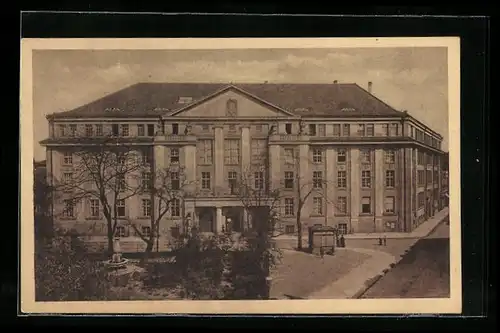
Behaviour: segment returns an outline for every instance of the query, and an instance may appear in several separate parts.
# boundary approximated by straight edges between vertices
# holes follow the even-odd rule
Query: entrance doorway
[[[196,215],[198,216],[199,226],[199,231],[202,232],[215,232],[215,208],[205,207],[201,207],[203,208],[196,208]]]
[[[229,229],[234,232],[242,232],[244,229],[243,212],[243,208],[241,207],[225,207],[223,210],[223,214],[225,218],[224,224],[226,230]]]

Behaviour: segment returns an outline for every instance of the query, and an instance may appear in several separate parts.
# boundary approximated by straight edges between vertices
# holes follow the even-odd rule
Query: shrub
[[[89,259],[86,255],[87,251],[84,245],[75,237],[56,237],[51,244],[36,243],[35,260],[35,283],[36,297],[37,301],[78,301],[107,299],[109,295],[109,283],[107,274],[100,263]]]

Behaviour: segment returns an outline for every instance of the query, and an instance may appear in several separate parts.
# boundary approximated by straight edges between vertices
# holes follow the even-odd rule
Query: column
[[[358,228],[359,217],[360,207],[360,170],[359,149],[355,148],[349,151],[350,175],[350,204],[351,226],[352,229],[357,230]]]
[[[384,229],[383,221],[384,207],[384,198],[385,200],[384,191],[385,184],[384,163],[384,149],[375,149],[375,179],[373,186],[375,187],[374,193],[375,201],[375,208],[374,212],[375,216],[376,232],[382,232]]]
[[[269,182],[271,189],[279,189],[281,186],[281,148],[278,144],[272,144],[269,148],[269,161],[270,165],[269,178]]]
[[[241,168],[242,176],[247,177],[251,175],[250,171],[251,159],[251,144],[250,131],[249,126],[243,126],[241,129]]]
[[[299,181],[301,188],[301,194],[302,200],[312,189],[312,176],[310,172],[309,144],[299,144]],[[301,214],[303,218],[309,217],[311,205],[308,203],[312,201],[311,197],[313,196],[308,196],[307,200],[304,204]]]
[[[223,126],[215,126],[214,154],[214,162],[215,170],[214,181],[214,185],[215,193],[217,193],[220,189],[224,188],[224,141]]]
[[[216,218],[215,233],[220,233],[224,224],[224,217],[222,213],[222,208],[220,207],[216,207]]]
[[[194,143],[190,143],[184,147],[184,161],[186,186],[190,189],[195,185],[197,172],[196,171],[197,163],[196,148],[196,144]]]
[[[333,227],[334,223],[335,205],[337,201],[335,195],[335,185],[336,181],[335,166],[335,150],[332,148],[327,148],[325,152],[326,172],[326,190],[326,207],[325,216],[326,224]]]

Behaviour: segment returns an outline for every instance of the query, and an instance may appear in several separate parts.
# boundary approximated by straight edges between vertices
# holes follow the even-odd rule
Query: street
[[[449,243],[449,226],[444,219],[430,235],[418,241],[402,260],[361,296],[361,298],[420,298],[449,297],[450,288]]]

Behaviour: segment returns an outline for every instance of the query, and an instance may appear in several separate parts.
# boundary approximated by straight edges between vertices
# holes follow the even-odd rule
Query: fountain
[[[106,262],[106,266],[110,269],[114,269],[116,270],[126,268],[128,261],[128,259],[122,257],[121,249],[120,244],[120,240],[117,236],[113,241],[113,254],[111,259],[107,261]]]

